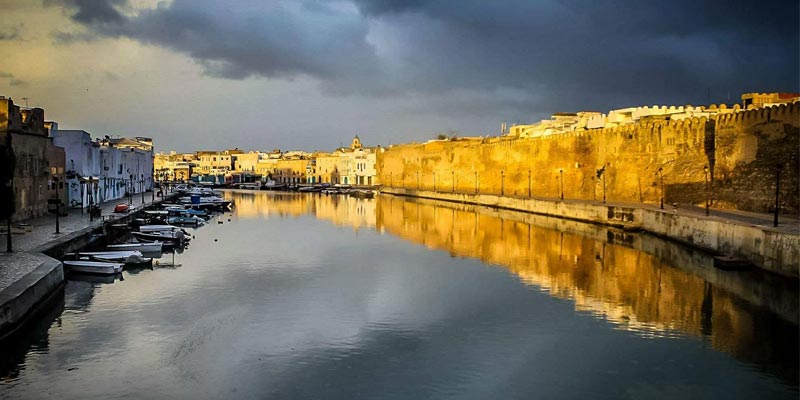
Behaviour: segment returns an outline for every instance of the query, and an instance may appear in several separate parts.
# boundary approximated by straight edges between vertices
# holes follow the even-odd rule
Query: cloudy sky
[[[367,145],[422,141],[451,130],[463,136],[496,135],[502,122],[529,123],[558,111],[599,110],[646,104],[704,104],[737,101],[740,93],[751,91],[800,91],[798,2],[737,0],[723,2],[686,0],[665,2],[566,0],[517,1],[439,0],[258,0],[232,1],[204,0],[0,0],[0,94],[45,109],[46,117],[58,121],[62,129],[86,129],[94,135],[152,136],[159,150],[184,151],[227,148],[329,150],[358,134]]]

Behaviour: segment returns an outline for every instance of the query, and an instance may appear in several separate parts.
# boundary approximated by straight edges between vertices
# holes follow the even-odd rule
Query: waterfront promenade
[[[55,233],[55,215],[50,214],[17,223],[12,226],[13,252],[0,252],[0,338],[16,328],[21,319],[25,318],[29,311],[49,295],[52,290],[63,282],[63,273],[60,269],[60,262],[41,253],[47,249],[85,234],[102,225],[104,220],[120,218],[129,214],[113,214],[116,204],[128,203],[127,197],[100,204],[101,217],[91,221],[88,212],[81,213],[81,209],[70,209],[67,216],[59,217],[60,233]],[[131,203],[137,210],[153,203],[151,192],[146,192],[143,203],[141,194],[134,195]],[[4,233],[0,237],[4,251],[6,243],[6,237]]]

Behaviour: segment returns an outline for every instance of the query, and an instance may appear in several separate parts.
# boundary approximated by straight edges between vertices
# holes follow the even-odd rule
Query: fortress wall
[[[511,196],[527,196],[529,188],[532,196],[559,197],[563,188],[564,198],[603,199],[603,180],[597,178],[597,170],[605,166],[605,189],[608,200],[656,203],[660,200],[659,168],[663,170],[665,203],[705,204],[705,166],[709,166],[709,180],[716,206],[766,212],[774,200],[774,166],[776,159],[784,163],[782,183],[782,208],[796,214],[798,210],[798,128],[800,124],[797,104],[747,111],[722,114],[711,119],[697,118],[639,123],[601,129],[578,131],[534,138],[497,138],[448,140],[393,146],[378,157],[378,173],[385,186],[403,188],[474,193],[490,193]]]

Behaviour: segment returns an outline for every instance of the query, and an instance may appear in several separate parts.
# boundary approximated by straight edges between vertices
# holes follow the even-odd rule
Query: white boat
[[[112,260],[122,260],[128,257],[133,256],[142,256],[142,253],[140,251],[132,250],[121,250],[117,251],[113,251],[91,252],[84,252],[68,253],[65,255],[83,255],[90,256]]]
[[[139,227],[139,232],[151,232],[168,231],[181,230],[181,228],[177,226],[171,225],[143,225]]]
[[[145,210],[144,213],[150,216],[165,216],[169,214],[169,212],[165,210]]]
[[[107,248],[115,250],[137,250],[143,253],[150,253],[161,252],[163,243],[159,242],[153,242],[151,243],[131,243],[108,245]]]
[[[145,264],[150,263],[153,259],[143,257],[143,254],[139,251],[127,250],[125,251],[91,252],[68,253],[64,255],[70,259],[92,261],[117,262],[128,264]]]
[[[109,275],[121,273],[125,265],[121,263],[95,261],[75,260],[73,261],[62,261],[63,267],[73,272],[87,273]]]
[[[182,230],[176,230],[172,231],[163,231],[141,232],[132,232],[132,235],[140,241],[149,242],[161,242],[167,245],[183,244],[188,239]]]

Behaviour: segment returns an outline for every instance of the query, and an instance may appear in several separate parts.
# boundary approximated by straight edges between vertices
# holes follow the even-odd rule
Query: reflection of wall
[[[574,300],[577,309],[605,318],[623,328],[649,335],[669,335],[681,332],[699,336],[709,336],[713,346],[751,361],[762,362],[779,359],[784,345],[790,345],[798,336],[785,336],[785,331],[765,329],[764,324],[797,328],[748,304],[730,292],[712,285],[700,277],[663,261],[661,257],[611,242],[628,240],[623,235],[602,241],[582,235],[537,227],[527,223],[448,207],[406,201],[398,198],[381,196],[378,201],[377,212],[378,228],[433,249],[445,250],[454,255],[477,258],[490,265],[501,265],[518,276],[524,282],[540,288],[555,296]],[[585,224],[589,236],[597,234],[601,228]],[[579,224],[565,220],[571,229],[577,229]],[[797,306],[789,313],[796,322]]]
[[[798,212],[800,201],[798,174],[800,155],[800,103],[719,115],[710,118],[693,118],[678,120],[650,120],[610,128],[585,130],[556,134],[538,138],[519,139],[508,137],[482,139],[464,139],[394,146],[378,156],[378,171],[381,182],[386,186],[397,187],[462,191],[527,196],[529,188],[532,196],[559,197],[562,192],[566,198],[590,199],[603,198],[603,182],[597,179],[597,170],[604,167],[608,199],[657,203],[660,198],[658,170],[663,169],[666,201],[699,204],[705,200],[705,176],[703,167],[709,165],[713,173],[716,205],[747,210],[766,211],[772,206],[776,162],[783,164],[783,207],[790,212]]]

